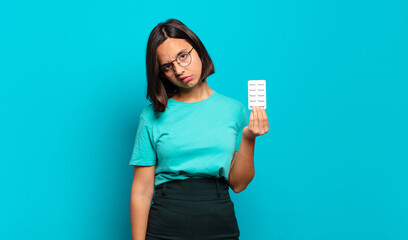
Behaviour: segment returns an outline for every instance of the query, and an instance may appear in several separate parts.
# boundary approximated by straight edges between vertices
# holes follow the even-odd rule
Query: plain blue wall
[[[408,150],[408,5],[406,1],[315,1],[112,1],[9,1],[0,3],[0,40],[1,168],[0,239],[89,240],[131,239],[129,209],[131,182],[133,178],[133,167],[128,166],[140,113],[146,104],[145,50],[150,31],[160,22],[173,18],[181,20],[199,36],[213,60],[216,73],[207,79],[211,88],[247,104],[247,79],[265,79],[267,83],[269,133],[256,139],[255,158],[256,176],[245,191],[232,195],[243,240],[315,240],[408,239]]]

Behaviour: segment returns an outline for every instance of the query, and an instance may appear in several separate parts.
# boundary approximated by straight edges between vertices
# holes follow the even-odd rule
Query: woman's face
[[[170,67],[169,69],[173,71],[173,76],[165,77],[174,84],[180,88],[191,88],[199,84],[200,84],[199,80],[201,76],[202,68],[202,63],[200,58],[198,54],[187,41],[183,39],[173,38],[167,38],[157,49],[157,55],[159,63],[159,67],[172,61],[174,68]],[[181,50],[182,51],[187,52],[191,50],[190,54],[192,59],[190,65],[183,67],[178,64],[175,60]],[[187,82],[182,82],[180,78],[188,76],[192,76],[191,80]]]

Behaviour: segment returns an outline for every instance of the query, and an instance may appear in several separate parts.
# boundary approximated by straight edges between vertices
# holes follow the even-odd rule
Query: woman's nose
[[[180,74],[184,71],[184,67],[181,66],[177,63],[176,63],[173,65],[174,69],[176,75],[182,75]]]

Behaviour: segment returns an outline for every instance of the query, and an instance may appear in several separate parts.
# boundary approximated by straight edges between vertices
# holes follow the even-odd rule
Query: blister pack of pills
[[[266,80],[248,80],[248,107],[251,111],[253,106],[259,106],[266,110]]]

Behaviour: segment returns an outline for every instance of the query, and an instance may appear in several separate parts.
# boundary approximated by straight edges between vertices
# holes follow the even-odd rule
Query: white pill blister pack
[[[266,110],[266,80],[248,80],[248,107],[251,111],[253,106],[259,106]]]

